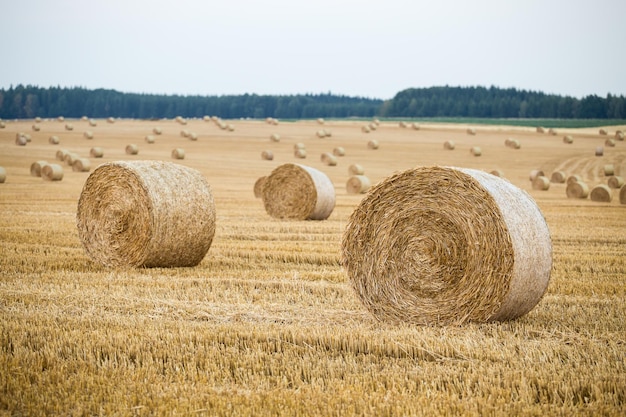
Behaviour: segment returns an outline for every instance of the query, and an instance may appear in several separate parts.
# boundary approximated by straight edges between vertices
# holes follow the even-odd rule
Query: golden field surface
[[[85,120],[41,120],[39,131],[33,131],[34,120],[6,121],[0,132],[0,164],[8,173],[0,191],[0,415],[125,415],[382,416],[430,415],[626,415],[626,205],[620,204],[616,189],[611,203],[567,199],[564,184],[552,184],[547,191],[532,190],[528,175],[533,168],[579,175],[591,186],[606,182],[603,165],[613,163],[616,175],[626,176],[626,142],[618,141],[598,158],[593,152],[621,126],[608,126],[609,136],[600,135],[597,128],[559,130],[555,136],[528,128],[476,125],[476,135],[466,134],[466,126],[450,124],[422,124],[419,130],[400,127],[397,121],[383,121],[375,131],[361,132],[363,121],[283,121],[274,126],[263,120],[231,120],[234,131],[223,130],[211,121],[189,119],[185,126],[173,120],[100,120],[92,127]],[[364,308],[351,287],[341,263],[341,239],[349,217],[364,196],[346,193],[349,164],[360,163],[373,185],[396,172],[419,166],[442,165],[502,171],[506,179],[530,194],[546,218],[553,244],[553,268],[547,293],[533,310],[517,320],[457,326],[413,326],[377,322]],[[75,172],[54,157],[60,148],[87,158],[92,147],[103,147],[104,158],[90,158],[92,172],[99,163],[120,160],[170,160],[199,170],[210,183],[216,206],[216,233],[208,253],[198,266],[189,268],[108,269],[92,261],[84,252],[76,227],[76,205],[89,172]],[[325,221],[286,221],[270,217],[252,191],[255,181],[283,163],[302,163],[327,173],[336,188],[336,208]],[[39,159],[64,165],[63,180],[51,182],[30,175],[30,165]],[[319,156],[340,146],[346,150],[336,166],[324,166]],[[306,144],[307,159],[295,159],[292,148],[297,141]],[[32,135],[26,147],[14,144],[18,131]],[[151,145],[143,139],[158,125],[163,131]],[[503,146],[507,137],[521,141],[520,150]],[[173,161],[171,151],[183,147],[186,159]],[[133,142],[139,149],[138,155],[127,155],[124,148]],[[198,135],[197,142],[181,136],[183,128]],[[483,156],[473,157],[468,149],[480,145]],[[273,161],[260,158],[263,150],[273,151]],[[368,140],[379,140],[378,150],[367,149]],[[445,140],[454,140],[457,149],[444,150]],[[333,134],[319,139],[315,133],[324,128]],[[574,136],[573,144],[562,143],[565,133]],[[48,144],[51,134],[60,137],[59,145]],[[93,131],[93,140],[83,137],[86,130]],[[269,139],[274,132],[280,135],[279,143]],[[65,122],[73,123],[73,131],[64,130]]]

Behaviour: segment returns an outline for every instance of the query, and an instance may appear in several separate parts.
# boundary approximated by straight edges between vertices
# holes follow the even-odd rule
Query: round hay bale
[[[231,132],[235,130],[235,128],[233,124],[227,124],[226,129],[230,132]]]
[[[270,135],[270,140],[273,142],[279,142],[280,140],[280,135],[276,133],[274,133]]]
[[[31,141],[31,135],[29,134],[23,134],[24,137],[29,144]]]
[[[615,189],[619,189],[624,185],[624,181],[623,177],[614,175],[608,178],[607,184],[610,188]]]
[[[333,150],[333,155],[338,156],[338,157],[345,156],[345,149],[342,147],[335,147]]]
[[[93,260],[109,267],[190,267],[200,263],[210,248],[215,232],[215,205],[210,186],[199,171],[171,162],[157,161],[119,161],[100,165],[87,178],[79,198],[77,214],[77,226],[80,239],[89,257]]]
[[[566,187],[566,197],[571,198],[586,199],[588,196],[590,191],[588,185],[581,181],[573,181],[575,182],[568,183]]]
[[[97,126],[97,122],[93,119],[89,119],[89,122],[88,122],[91,127],[95,127]]]
[[[536,132],[539,133],[545,133],[545,129],[543,127],[539,126],[536,127]]]
[[[544,171],[542,170],[532,170],[529,175],[529,178],[531,182],[534,181],[535,178],[539,176],[545,176]]]
[[[511,138],[509,138],[505,140],[505,146],[514,149],[519,149],[521,148],[521,144],[519,140]]]
[[[126,154],[130,155],[134,155],[138,154],[139,150],[137,145],[135,144],[130,144],[126,146],[125,150]]]
[[[267,178],[263,190],[263,199],[266,212],[272,217],[282,219],[307,220],[325,220],[330,216],[335,206],[335,192],[333,184],[327,175],[314,168],[298,164],[284,164],[274,169]]]
[[[502,170],[498,169],[493,169],[495,170],[491,170],[490,173],[491,174],[501,178],[504,178],[504,174]]]
[[[171,157],[174,159],[181,160],[185,158],[185,150],[182,148],[174,148],[171,153]]]
[[[548,131],[548,134],[555,136],[558,134],[556,130],[552,128],[551,127]]]
[[[556,171],[552,173],[550,180],[553,183],[558,183],[560,184],[565,183],[567,177],[565,173],[562,171]]]
[[[326,137],[327,135],[325,130],[321,129],[316,132],[317,137],[322,138]]]
[[[602,128],[599,129],[599,134],[602,135],[608,135],[608,131],[606,129]]]
[[[51,145],[52,144],[56,145],[60,143],[60,140],[58,136],[54,135],[53,135],[49,137],[48,141]]]
[[[74,129],[73,124],[69,123],[65,125],[65,129],[69,131],[72,131]]]
[[[411,126],[414,130],[420,130],[420,125],[417,123],[412,123]]]
[[[5,182],[7,177],[6,170],[4,167],[0,166],[0,183],[4,183]]]
[[[32,130],[35,131],[40,131],[40,129],[41,129],[39,125],[35,124],[33,125],[32,126]]]
[[[65,120],[63,116],[58,116],[57,120],[60,122],[64,122],[64,120]]]
[[[371,149],[375,150],[379,148],[379,143],[377,140],[373,139],[369,141],[368,140],[367,146],[370,150]]]
[[[92,131],[85,131],[84,133],[84,137],[87,139],[93,139],[94,136]]]
[[[159,127],[154,127],[152,131],[153,133],[153,134],[157,135],[161,135],[162,133],[162,129]]]
[[[402,121],[399,122],[399,127],[402,128],[407,128],[408,126],[408,124],[406,122]]]
[[[597,202],[612,202],[612,194],[610,189],[607,185],[599,184],[592,188],[590,194],[590,200]]]
[[[378,124],[377,124],[373,122],[367,125],[367,126],[371,131],[375,131],[378,127]]]
[[[270,160],[270,161],[274,159],[274,155],[272,151],[270,150],[263,150],[261,154],[261,158],[264,160]]]
[[[145,142],[149,144],[151,144],[155,143],[155,137],[152,135],[146,135],[145,138]]]
[[[365,125],[361,127],[361,131],[364,133],[370,133],[371,128],[366,125]]]
[[[59,149],[56,153],[56,159],[60,161],[65,161],[65,158],[68,153],[69,152],[65,149]]]
[[[361,194],[365,193],[370,189],[371,185],[369,178],[363,175],[354,175],[349,178],[346,183],[346,190],[348,194]]]
[[[296,151],[298,149],[306,149],[306,147],[304,143],[299,142],[299,143],[294,144],[294,151]]]
[[[78,158],[72,162],[72,170],[76,172],[89,172],[90,170],[90,160],[86,158]]]
[[[51,181],[61,181],[63,178],[63,174],[64,174],[62,165],[57,164],[48,164],[43,166],[41,170],[41,176],[44,180]]]
[[[563,137],[563,143],[568,144],[572,144],[574,141],[573,137],[571,135],[567,135]]]
[[[543,176],[536,176],[532,181],[532,188],[535,190],[545,191],[549,190],[550,186],[550,181],[547,177]]]
[[[612,164],[606,164],[603,166],[603,170],[604,176],[605,176],[609,177],[614,175],[615,173],[614,165]]]
[[[619,141],[624,141],[624,134],[621,130],[617,130],[615,134],[615,139]]]
[[[6,123],[4,121],[0,121],[0,128],[4,128],[6,127]]]
[[[184,129],[180,131],[180,136],[186,138],[188,138],[190,134],[190,132],[188,130]]]
[[[37,177],[41,177],[41,172],[43,167],[49,164],[48,163],[48,162],[44,160],[39,160],[41,161],[36,161],[31,164],[30,168],[30,172],[31,176]]]
[[[473,128],[468,128],[467,130],[467,134],[472,135],[476,135],[476,130]]]
[[[261,176],[255,181],[254,188],[254,194],[255,198],[262,198],[263,194],[263,187],[265,182],[267,178],[267,176]]]
[[[455,149],[455,145],[454,141],[450,140],[448,140],[444,142],[444,146],[443,144],[445,150],[453,150]]]
[[[349,175],[353,176],[360,175],[364,175],[364,173],[365,171],[363,166],[359,164],[352,164],[348,167],[348,171]]]
[[[619,198],[620,204],[625,205],[626,205],[626,186],[622,186],[619,193]],[[1,170],[0,172],[0,181],[2,177],[2,175]],[[0,182],[2,182],[1,180]]]
[[[446,167],[420,167],[395,174],[373,187],[350,217],[342,238],[342,262],[352,286],[368,310],[381,321],[400,322],[422,325],[442,325],[514,319],[527,313],[540,301],[548,286],[552,265],[552,245],[549,230],[541,211],[529,195],[507,181],[478,170]]]
[[[298,148],[294,150],[294,155],[296,158],[305,159],[307,154],[306,149],[302,148]]]
[[[616,143],[615,139],[611,138],[607,138],[605,141],[605,146],[611,147],[615,147],[616,145]]]
[[[18,133],[19,134],[16,134],[15,144],[19,146],[26,146],[26,145],[28,142],[28,140],[26,136],[22,134]]]
[[[34,121],[36,122],[34,123],[41,123],[42,121],[41,117],[35,117]]]
[[[93,158],[102,158],[104,153],[103,150],[103,148],[99,147],[94,147],[90,149],[90,156]]]
[[[112,117],[108,117],[107,119],[107,123],[115,123],[115,119]]]
[[[477,157],[482,155],[482,151],[480,147],[476,146],[475,146],[470,149],[470,152],[472,155]]]
[[[601,146],[597,146],[595,150],[595,156],[599,156],[597,157],[603,156],[604,152],[604,148]]]
[[[317,121],[317,123],[323,125],[325,122],[323,118],[318,118]]]
[[[582,182],[582,178],[580,175],[574,174],[572,175],[571,175],[567,178],[566,183],[568,185],[575,182]]]
[[[72,166],[75,161],[81,157],[76,153],[72,152],[67,152],[64,157],[64,161],[65,161],[67,165]]]
[[[332,154],[328,152],[324,152],[323,154],[322,152],[320,159],[325,165],[330,166],[336,166],[338,161],[336,157]]]

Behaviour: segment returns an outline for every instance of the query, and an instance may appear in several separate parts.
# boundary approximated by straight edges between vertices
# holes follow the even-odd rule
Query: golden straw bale
[[[126,154],[130,155],[134,155],[138,154],[139,150],[137,145],[135,144],[130,144],[126,146],[125,150]]]
[[[327,136],[326,131],[323,129],[321,129],[316,132],[317,137],[322,138],[323,138]]]
[[[273,142],[279,142],[280,140],[280,135],[276,133],[272,133],[270,136],[270,140]]]
[[[44,160],[40,160],[32,163],[30,167],[30,172],[31,176],[37,177],[41,177],[41,171],[44,166],[48,164],[48,162]]]
[[[558,134],[556,130],[552,128],[551,127],[548,131],[548,134],[555,136]]]
[[[107,119],[107,123],[115,123],[115,119],[112,117],[108,117]]]
[[[476,146],[475,146],[470,149],[470,152],[472,155],[477,157],[482,155],[482,151],[480,147]]]
[[[615,173],[615,169],[613,164],[606,164],[603,166],[603,170],[604,176],[613,176]]]
[[[0,121],[0,128],[4,128],[6,127],[6,123],[4,121]]]
[[[599,184],[592,188],[590,194],[590,200],[597,202],[612,202],[612,195],[611,190],[608,186],[603,184]]]
[[[190,133],[188,130],[184,129],[180,131],[180,135],[181,137],[185,137],[185,138],[189,137]]]
[[[262,198],[263,194],[263,187],[265,182],[267,178],[267,176],[261,176],[255,181],[254,188],[254,194],[255,198]]]
[[[624,178],[620,176],[616,176],[614,175],[608,178],[607,184],[610,188],[615,189],[620,189],[624,184]]]
[[[159,127],[154,127],[152,130],[153,134],[157,135],[161,135],[162,133],[162,129]]]
[[[602,135],[608,135],[608,131],[606,129],[602,128],[599,129],[599,134]]]
[[[562,171],[557,170],[552,173],[550,180],[553,183],[565,183],[567,177],[566,174]]]
[[[33,125],[32,126],[32,130],[35,131],[40,131],[41,127],[39,125],[35,124]]]
[[[69,131],[72,131],[74,129],[73,124],[69,123],[65,125],[65,129]]]
[[[318,118],[317,121],[319,125],[320,123],[322,126],[325,122],[323,118]]]
[[[545,129],[543,127],[539,126],[536,127],[536,132],[539,133],[545,133]]]
[[[67,152],[64,157],[64,161],[68,166],[72,166],[74,162],[75,161],[81,157],[76,153],[72,152]]]
[[[151,144],[155,143],[155,137],[152,135],[146,135],[145,138],[145,142],[149,144]]]
[[[320,159],[325,165],[332,166],[336,166],[338,161],[337,160],[336,156],[328,152],[324,152],[323,154],[322,152]]]
[[[590,191],[588,185],[581,181],[575,181],[567,183],[566,190],[566,197],[571,198],[586,199],[588,196]]]
[[[48,142],[51,144],[55,144],[55,145],[60,143],[60,140],[58,136],[54,135],[52,135],[51,137],[50,135]]]
[[[511,138],[507,138],[505,141],[505,146],[514,149],[519,149],[521,148],[521,144],[519,140]]]
[[[574,174],[572,175],[571,175],[567,178],[566,182],[568,185],[574,182],[582,182],[582,178],[580,175]]]
[[[563,137],[563,143],[568,144],[572,144],[574,141],[573,137],[571,135],[567,135]]]
[[[48,164],[43,166],[41,171],[41,175],[42,179],[49,181],[61,181],[63,178],[63,174],[64,174],[62,166],[58,164]]]
[[[414,130],[420,130],[420,125],[417,123],[412,123],[411,126]]]
[[[328,176],[322,172],[314,168],[298,164],[284,164],[274,169],[267,178],[263,187],[263,201],[266,212],[274,218],[300,220],[325,220],[330,216],[335,206],[335,190],[333,184]]]
[[[348,173],[350,176],[363,175],[364,175],[364,168],[362,165],[358,164],[351,164],[348,168]]]
[[[346,183],[346,188],[347,194],[361,194],[365,193],[370,189],[371,185],[369,178],[363,175],[356,175],[349,177]]]
[[[6,170],[4,167],[0,166],[0,183],[4,183],[6,181],[7,175]]]
[[[605,141],[605,146],[611,147],[615,147],[616,145],[616,143],[615,139],[611,138],[607,138]]]
[[[626,186],[622,186],[620,189],[619,194],[619,198],[620,204],[625,205],[626,205]],[[0,180],[1,178],[1,171],[0,173]],[[1,180],[0,182],[2,182]]]
[[[60,161],[65,161],[65,158],[68,153],[69,152],[65,149],[59,149],[56,153],[56,159]]]
[[[595,156],[603,156],[604,154],[604,148],[601,146],[597,146],[595,150]]]
[[[185,150],[182,148],[174,148],[171,153],[171,157],[174,159],[181,160],[185,158]]]
[[[42,121],[41,117],[35,117],[34,121],[36,122],[34,123],[41,123]]]
[[[76,172],[89,172],[91,167],[90,160],[86,158],[78,158],[72,162],[72,170]]]
[[[304,143],[299,142],[299,143],[294,144],[294,151],[296,151],[298,149],[306,149],[306,147]]]
[[[189,132],[188,139],[192,141],[197,141],[198,137],[197,133],[193,132]]]
[[[235,126],[232,124],[227,124],[226,129],[231,132],[235,130]]]
[[[399,126],[400,128],[404,128],[408,127],[408,124],[406,122],[402,121],[399,122]]]
[[[468,128],[466,132],[468,133],[466,134],[472,135],[476,135],[476,129],[474,128]]]
[[[536,176],[532,181],[532,188],[535,190],[547,191],[550,187],[550,181],[547,177],[543,176]]]
[[[453,150],[455,149],[455,145],[454,141],[450,140],[448,140],[444,142],[444,146],[443,144],[445,150]]]
[[[270,150],[263,150],[261,154],[261,158],[264,160],[270,160],[270,161],[274,159],[274,155],[272,151]]]
[[[615,134],[615,139],[619,141],[624,141],[624,134],[621,130],[617,130]]]
[[[375,131],[378,127],[378,125],[376,123],[372,122],[370,123],[365,127],[368,127],[371,131]]]
[[[28,140],[27,138],[24,134],[20,133],[17,133],[16,135],[15,144],[19,146],[26,146],[27,142],[28,144]]]
[[[338,156],[345,156],[345,149],[342,147],[335,147],[333,150],[333,155]]]
[[[368,140],[367,146],[370,150],[371,149],[375,150],[379,148],[379,143],[377,140],[373,139],[369,141]]]
[[[294,156],[297,158],[301,159],[305,159],[307,155],[306,149],[302,148],[297,148],[295,149],[294,150]]]
[[[89,119],[89,122],[88,122],[90,126],[94,127],[97,126],[97,122],[93,119]]]
[[[101,147],[92,147],[90,150],[90,156],[93,158],[102,158],[104,154],[103,148]]]
[[[369,127],[365,125],[361,127],[362,132],[365,133],[370,133],[370,127]]]
[[[57,120],[60,122],[64,122],[64,120],[65,120],[63,116],[58,116]]]
[[[535,178],[539,176],[545,176],[544,171],[542,170],[534,169],[536,170],[532,170],[529,175],[529,179],[531,182],[534,181]]]
[[[527,313],[541,300],[548,286],[552,265],[552,244],[548,227],[538,206],[527,193],[507,181],[479,170],[444,167],[419,167],[392,175],[372,188],[351,215],[342,238],[342,263],[354,290],[367,309],[380,321],[424,325],[456,325],[469,322],[484,322],[514,319]]]
[[[93,139],[94,136],[92,131],[85,131],[84,133],[84,137],[87,139]]]

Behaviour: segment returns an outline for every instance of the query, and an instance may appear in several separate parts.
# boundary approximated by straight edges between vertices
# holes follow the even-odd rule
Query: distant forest
[[[217,116],[225,119],[274,117],[280,119],[341,118],[369,118],[374,117],[407,118],[456,117],[487,118],[509,118],[598,119],[626,119],[626,97],[608,94],[604,97],[590,95],[581,99],[511,88],[505,89],[494,87],[452,87],[410,88],[399,92],[391,100],[385,100],[329,94],[273,95],[250,94],[215,96],[192,96],[125,93],[107,89],[90,90],[78,87],[67,88],[57,87],[46,88],[19,85],[0,90],[0,119],[18,119],[40,117],[89,117],[98,118],[111,117],[149,119],[163,118]]]

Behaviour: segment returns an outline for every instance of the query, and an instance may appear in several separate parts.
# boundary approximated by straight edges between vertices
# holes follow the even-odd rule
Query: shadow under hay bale
[[[342,239],[342,262],[352,286],[368,310],[379,320],[424,325],[441,325],[514,319],[527,313],[540,301],[548,286],[552,264],[552,245],[548,228],[543,216],[536,204],[527,194],[507,181],[481,171],[461,168],[421,167],[395,174],[373,187],[350,217]]]
[[[90,174],[85,183],[78,202],[77,225],[80,239],[89,257],[100,264],[110,267],[187,267],[199,264],[210,248],[215,232],[215,205],[210,186],[199,171],[172,162],[154,161],[120,161],[101,165]]]

